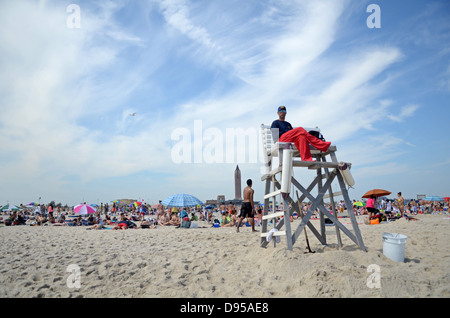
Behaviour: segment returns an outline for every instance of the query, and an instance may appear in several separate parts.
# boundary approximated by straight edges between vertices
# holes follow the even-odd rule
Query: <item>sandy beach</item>
[[[327,226],[328,245],[324,246],[308,231],[311,246],[315,253],[307,253],[305,237],[301,234],[292,252],[287,250],[284,239],[274,248],[272,243],[266,248],[260,248],[260,233],[252,233],[250,227],[241,228],[241,233],[236,233],[235,228],[212,228],[202,222],[197,223],[207,228],[186,229],[160,226],[156,229],[100,230],[88,230],[84,227],[33,226],[12,226],[0,228],[0,297],[20,298],[31,297],[61,298],[78,297],[178,297],[188,298],[223,297],[227,298],[286,297],[361,297],[366,298],[391,297],[450,297],[450,248],[449,244],[450,218],[446,215],[417,215],[418,221],[397,220],[393,222],[376,225],[359,224],[367,252],[363,252],[343,234],[343,248],[338,248],[334,226]],[[404,234],[408,237],[405,252],[405,262],[395,263],[382,254],[383,245],[382,236],[383,232]],[[379,265],[381,282],[379,288],[368,286],[367,281],[372,272],[367,270],[371,264]],[[68,285],[74,281],[70,265],[76,265],[80,270],[80,288]],[[350,220],[345,218],[341,221],[350,228]]]

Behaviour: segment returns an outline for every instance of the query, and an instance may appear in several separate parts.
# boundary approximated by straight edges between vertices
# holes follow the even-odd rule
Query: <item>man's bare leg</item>
[[[255,225],[254,218],[248,218],[249,223],[250,223],[252,228],[252,232],[257,232],[255,229]]]
[[[239,228],[241,225],[243,218],[244,217],[239,217],[239,220],[237,226],[237,232],[239,232]]]

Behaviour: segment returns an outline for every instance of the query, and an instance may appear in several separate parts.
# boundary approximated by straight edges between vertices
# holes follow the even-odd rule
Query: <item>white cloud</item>
[[[402,107],[400,113],[397,115],[388,115],[388,118],[396,122],[402,122],[406,119],[413,116],[418,109],[420,108],[419,105],[411,104]]]
[[[113,110],[120,101],[142,78],[139,73],[131,72],[118,78],[110,67],[122,68],[118,55],[130,45],[141,45],[141,41],[134,36],[118,30],[112,22],[112,11],[117,10],[118,6],[104,3],[99,16],[92,14],[86,6],[81,7],[82,27],[78,29],[68,29],[65,22],[66,14],[64,7],[41,4],[39,7],[31,2],[22,1],[17,3],[2,3],[2,18],[4,22],[1,35],[0,51],[5,58],[0,63],[4,71],[0,74],[2,109],[0,120],[0,142],[16,159],[2,166],[2,176],[9,180],[20,179],[37,181],[45,176],[49,184],[60,185],[62,176],[73,174],[79,175],[85,180],[105,176],[123,175],[151,166],[159,160],[145,162],[138,157],[126,156],[136,150],[136,145],[147,144],[152,147],[152,136],[148,133],[138,132],[135,137],[124,137],[117,131],[107,138],[92,125],[100,113]],[[105,71],[115,75],[110,78],[100,77]],[[153,149],[160,148],[156,144]]]
[[[170,25],[190,38],[204,46],[208,49],[215,49],[216,45],[211,39],[206,29],[200,26],[194,24],[189,17],[189,11],[188,2],[184,0],[160,0],[159,3],[165,19]]]
[[[5,58],[0,61],[0,100],[2,104],[0,119],[0,144],[8,150],[8,156],[0,156],[2,177],[9,181],[20,178],[34,185],[45,177],[48,187],[56,191],[65,186],[75,188],[76,181],[84,184],[111,177],[124,177],[144,171],[170,173],[173,178],[159,181],[156,188],[173,190],[193,186],[217,193],[217,185],[205,181],[205,176],[213,175],[220,179],[226,178],[228,168],[234,169],[234,165],[175,165],[170,158],[173,142],[170,137],[175,128],[186,128],[193,133],[194,120],[202,120],[203,129],[216,128],[224,134],[227,128],[258,129],[261,123],[269,124],[276,118],[276,107],[284,103],[288,108],[288,119],[295,126],[320,126],[328,140],[345,142],[358,131],[373,128],[378,121],[387,117],[395,121],[413,116],[418,108],[417,104],[407,104],[396,117],[390,113],[395,106],[394,99],[383,96],[392,79],[384,73],[402,58],[402,51],[394,46],[347,47],[344,52],[333,50],[348,1],[270,1],[235,9],[237,3],[209,2],[203,6],[183,0],[156,0],[151,3],[134,4],[146,13],[139,16],[152,26],[151,32],[145,32],[130,22],[121,20],[122,9],[131,3],[110,1],[81,5],[82,29],[67,29],[65,9],[45,2],[35,5],[31,2],[5,2],[1,4],[0,52]],[[181,79],[176,77],[191,71],[205,82],[194,93],[186,92],[182,98],[171,100],[171,104],[153,106],[153,93],[163,96],[180,94],[168,84],[177,79],[189,84],[190,74]],[[360,157],[348,151],[360,163],[383,165],[383,157]],[[382,147],[388,156],[395,157],[394,147],[403,141],[394,138]],[[246,167],[250,173],[259,177],[260,165]],[[237,151],[257,151],[259,145],[251,144]],[[179,39],[188,46],[180,48]],[[161,20],[148,21],[158,15]],[[139,113],[134,118],[128,115],[133,112]]]
[[[378,101],[377,99],[387,84],[383,80],[379,81],[373,80],[401,57],[399,50],[395,48],[382,48],[372,47],[361,52],[357,51],[350,53],[348,60],[340,61],[332,59],[335,69],[332,77],[322,79],[323,88],[316,93],[306,96],[306,105],[294,111],[293,117],[300,118],[309,126],[318,124],[322,129],[336,141],[346,138],[361,129],[370,129],[372,124],[381,119],[389,105],[385,100]]]

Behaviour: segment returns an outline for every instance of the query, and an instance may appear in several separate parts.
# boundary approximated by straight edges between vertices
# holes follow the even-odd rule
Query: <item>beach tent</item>
[[[18,211],[22,210],[18,207],[14,205],[6,204],[8,205],[3,206],[1,209],[1,211]]]

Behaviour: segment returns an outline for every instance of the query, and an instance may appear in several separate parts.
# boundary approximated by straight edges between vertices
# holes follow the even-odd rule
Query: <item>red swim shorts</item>
[[[128,227],[129,226],[125,223],[119,223],[118,226],[119,228],[123,228],[127,229]]]

